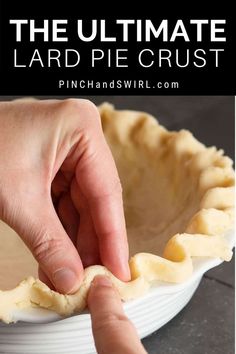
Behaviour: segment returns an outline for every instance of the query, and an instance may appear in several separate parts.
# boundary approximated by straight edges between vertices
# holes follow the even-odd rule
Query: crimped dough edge
[[[30,277],[22,281],[16,288],[6,291],[0,291],[0,319],[7,323],[14,322],[13,314],[14,310],[21,308],[40,307],[52,310],[63,316],[79,313],[86,307],[86,297],[92,281],[97,274],[105,274],[110,278],[124,301],[134,299],[147,293],[152,283],[158,280],[166,282],[180,283],[191,277],[193,268],[192,257],[216,257],[229,262],[232,256],[232,251],[223,235],[233,227],[234,219],[233,207],[234,203],[234,173],[231,159],[223,155],[223,150],[218,150],[214,147],[207,147],[195,139],[189,131],[170,132],[160,125],[155,118],[145,112],[127,111],[116,111],[109,103],[104,103],[99,107],[104,133],[112,140],[115,129],[117,142],[125,144],[131,141],[142,146],[155,156],[155,151],[167,146],[178,161],[191,161],[192,167],[198,171],[198,192],[201,197],[199,210],[191,217],[184,233],[177,233],[170,238],[165,247],[162,257],[149,253],[137,253],[130,259],[131,281],[126,283],[119,280],[105,267],[96,265],[85,268],[84,279],[78,291],[72,295],[62,295],[50,289],[38,279]],[[112,127],[110,137],[108,131]]]

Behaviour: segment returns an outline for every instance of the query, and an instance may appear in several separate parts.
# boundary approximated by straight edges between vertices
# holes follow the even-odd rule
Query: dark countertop
[[[200,285],[189,304],[172,320],[159,330],[143,340],[144,345],[149,354],[235,354],[234,347],[234,261],[223,264],[207,272],[204,276]],[[106,101],[113,102],[118,109],[130,109],[146,111],[156,116],[160,123],[169,129],[176,130],[184,128],[189,129],[197,138],[208,146],[213,145],[224,149],[227,155],[234,158],[234,97],[216,96],[130,96],[123,97],[118,96],[98,96],[89,98],[96,104]],[[9,99],[11,97],[0,97],[0,100]]]

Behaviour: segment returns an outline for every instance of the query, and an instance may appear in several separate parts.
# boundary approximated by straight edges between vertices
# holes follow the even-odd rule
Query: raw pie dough
[[[105,136],[114,156],[123,188],[124,204],[131,258],[130,263],[132,279],[128,284],[117,279],[104,266],[92,266],[85,269],[84,281],[77,293],[73,295],[63,295],[51,290],[37,278],[37,264],[26,247],[17,235],[4,224],[0,222],[0,290],[0,319],[6,322],[13,322],[13,310],[20,308],[41,307],[51,309],[64,316],[80,312],[86,307],[86,296],[92,280],[96,274],[107,274],[112,280],[123,300],[133,299],[146,293],[154,281],[159,280],[169,282],[182,282],[192,275],[192,257],[218,257],[227,261],[231,260],[232,253],[223,235],[233,226],[234,182],[234,173],[231,160],[214,147],[208,148],[195,139],[189,131],[171,132],[160,126],[153,117],[143,112],[127,111],[116,111],[110,104],[104,104],[99,107]],[[21,282],[28,274],[32,275]]]

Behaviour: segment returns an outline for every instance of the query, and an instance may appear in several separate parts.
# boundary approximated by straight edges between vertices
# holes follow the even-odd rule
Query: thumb
[[[72,293],[76,291],[82,282],[83,276],[83,267],[78,253],[72,242],[63,227],[56,213],[51,201],[45,205],[45,204],[40,208],[35,207],[35,202],[34,205],[33,212],[24,206],[16,221],[15,229],[31,251],[33,255],[38,262],[40,267],[59,293]]]

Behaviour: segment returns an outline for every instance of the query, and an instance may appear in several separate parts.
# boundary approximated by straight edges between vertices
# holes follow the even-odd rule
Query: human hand
[[[95,106],[87,100],[70,99],[61,101],[54,100],[36,101],[17,101],[0,103],[0,218],[8,224],[15,230],[30,249],[39,264],[39,275],[42,280],[62,293],[72,293],[76,291],[83,279],[83,266],[102,263],[115,275],[122,280],[129,280],[128,253],[125,224],[123,212],[121,187],[114,162],[103,135],[99,114]]]
[[[121,301],[117,291],[113,287],[109,278],[102,276],[97,276],[93,281],[90,288],[87,300],[89,309],[91,314],[93,334],[98,354],[147,354],[138,337],[137,331],[133,325],[128,319],[124,313]]]

